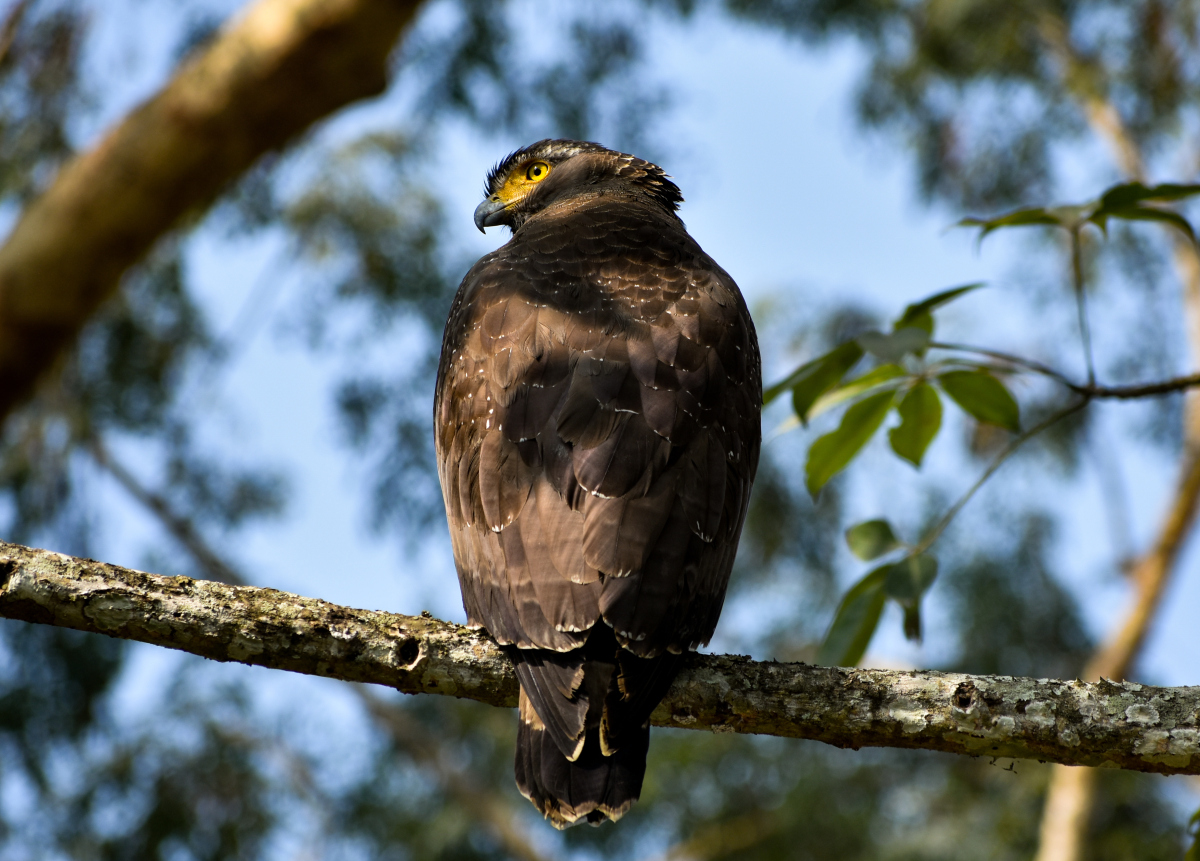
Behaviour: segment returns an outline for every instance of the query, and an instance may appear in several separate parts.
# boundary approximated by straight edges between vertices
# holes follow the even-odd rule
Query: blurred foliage
[[[1106,99],[1115,105],[1136,146],[1152,157],[1177,147],[1180,133],[1196,125],[1200,70],[1193,61],[1199,37],[1200,11],[1192,0],[1146,0],[1071,2],[1064,0],[974,0],[965,4],[932,0],[726,0],[722,5],[736,18],[815,42],[851,35],[867,46],[870,65],[860,88],[857,111],[864,125],[899,137],[913,150],[921,192],[964,210],[984,210],[1048,199],[1058,190],[1063,148],[1086,146],[1087,118],[1080,105],[1090,99]]]
[[[233,552],[239,530],[285,509],[291,476],[212,439],[212,419],[229,412],[221,388],[264,316],[332,372],[331,400],[348,454],[367,466],[372,521],[380,531],[412,543],[442,518],[427,418],[440,330],[454,286],[469,262],[448,240],[436,166],[444,136],[462,128],[489,141],[559,135],[594,139],[659,160],[668,146],[663,111],[671,96],[647,66],[655,32],[706,8],[726,17],[721,26],[750,26],[795,37],[802,46],[853,37],[870,58],[857,105],[862,122],[911,146],[922,192],[959,210],[981,211],[1045,201],[1060,190],[1061,155],[1085,144],[1081,98],[1110,97],[1149,156],[1165,156],[1194,123],[1196,11],[1191,2],[747,0],[567,4],[532,7],[473,0],[432,2],[396,59],[404,115],[312,137],[258,164],[198,228],[241,241],[266,237],[284,247],[228,333],[216,332],[196,297],[187,260],[193,233],[174,235],[124,281],[121,292],[93,321],[64,367],[0,432],[0,535],[81,554],[101,544],[115,517],[94,446],[101,444],[171,512]],[[148,713],[131,706],[139,650],[108,639],[6,622],[0,625],[0,858],[161,859],[319,858],[492,859],[516,854],[410,746],[369,719],[341,687],[303,688],[173,655]],[[655,730],[644,799],[619,826],[550,834],[515,791],[511,771],[513,714],[429,696],[393,702],[437,745],[441,763],[496,799],[545,857],[804,859],[1017,859],[1033,852],[1046,768],[894,751],[852,752],[778,739]],[[938,663],[957,670],[1070,677],[1093,645],[1053,562],[1054,521],[1025,494],[1004,495],[946,536],[930,621],[950,645]],[[814,501],[796,445],[787,439],[766,446],[720,634],[724,644],[784,659],[814,660],[851,569],[843,546],[854,472],[829,471]],[[90,7],[82,1],[40,0],[11,7],[0,46],[0,203],[12,211],[43,185],[72,147],[71,126],[105,90],[103,76],[83,75]],[[875,313],[856,307],[802,308],[785,296],[761,326],[765,353],[777,365],[854,343],[858,352],[832,383],[801,394],[803,419],[863,360],[874,369],[924,360],[934,307],[910,307],[885,334]],[[1177,859],[1184,826],[1152,777],[1105,773],[1093,827],[1094,858]],[[1016,425],[995,391],[951,385],[943,391],[979,421],[962,423],[964,457],[991,457]],[[903,423],[888,438],[896,454],[917,466],[943,423],[905,370],[906,392],[888,403]],[[1142,233],[1113,229],[1113,251],[1094,265],[1151,280],[1161,250]],[[1077,466],[1095,436],[1081,414],[1022,456]],[[1169,368],[1174,357],[1152,323],[1119,359],[1122,379]],[[206,574],[164,521],[145,553],[168,573]],[[214,33],[214,13],[191,10],[176,37],[179,57]],[[893,540],[867,542],[860,528],[849,548],[865,559],[905,550]],[[1179,405],[1144,417],[1147,431],[1170,441]],[[1162,290],[1146,320],[1171,319],[1174,299]],[[924,486],[916,508],[934,509],[948,490]],[[1022,427],[1045,415],[1037,398],[1022,401]],[[286,700],[282,719],[265,705]]]
[[[80,78],[80,50],[86,31],[86,14],[73,3],[17,1],[8,5],[0,24],[0,204],[22,203],[38,192],[72,150],[68,126],[73,114],[88,104]]]

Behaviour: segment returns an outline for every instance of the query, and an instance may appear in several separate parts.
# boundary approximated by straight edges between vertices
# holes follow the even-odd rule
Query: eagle
[[[760,454],[761,363],[754,326],[736,282],[691,238],[676,212],[683,196],[661,167],[592,142],[546,139],[514,152],[492,169],[474,217],[477,227],[508,226],[512,239],[469,269],[453,301],[443,339],[434,404],[437,463],[463,602],[470,626],[485,628],[512,658],[520,686],[515,772],[519,790],[557,827],[619,819],[639,797],[646,766],[650,715],[670,687],[685,654],[710,641],[721,609]]]

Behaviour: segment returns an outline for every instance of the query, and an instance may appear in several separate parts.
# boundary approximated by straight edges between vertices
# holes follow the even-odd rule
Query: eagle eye
[[[534,182],[538,182],[542,180],[549,174],[551,167],[546,161],[535,161],[528,166],[525,173],[525,178],[529,181]]]

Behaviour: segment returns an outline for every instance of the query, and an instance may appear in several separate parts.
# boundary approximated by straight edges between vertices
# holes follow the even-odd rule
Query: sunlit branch
[[[393,46],[419,6],[415,0],[258,0],[183,64],[161,91],[133,110],[89,150],[66,164],[44,193],[25,208],[0,250],[0,419],[30,394],[38,378],[52,367],[129,268],[175,226],[204,209],[264,154],[277,150],[325,116],[354,101],[384,91]]]
[[[686,839],[669,848],[666,852],[657,857],[657,861],[706,861],[710,859],[731,858],[771,837],[787,823],[787,818],[780,810],[752,810],[737,816],[700,826]]]
[[[841,747],[875,746],[942,751],[964,755],[1027,758],[1067,764],[1103,766],[1166,774],[1200,774],[1200,688],[1157,688],[1128,683],[1041,680],[945,673],[828,668],[728,656],[690,655],[667,696],[651,717],[654,725],[815,739]],[[516,705],[517,683],[510,659],[485,633],[431,618],[355,609],[273,590],[149,574],[42,550],[0,543],[0,616],[87,631],[186,651],[203,657],[358,682],[382,684],[404,692],[450,695],[510,708]],[[322,563],[337,567],[336,556]]]

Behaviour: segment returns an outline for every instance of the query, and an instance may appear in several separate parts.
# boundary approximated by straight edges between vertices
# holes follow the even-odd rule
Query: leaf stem
[[[1052,378],[1069,388],[1076,389],[1076,384],[1063,374],[1046,365],[1011,354],[999,351],[959,344],[936,341],[929,341],[928,348],[972,353],[986,356],[1034,371]]]
[[[1087,370],[1088,387],[1095,387],[1096,378],[1091,335],[1086,303],[1084,272],[1082,257],[1081,226],[1077,225],[1070,228],[1070,242],[1073,285],[1076,301],[1080,332]]]
[[[998,454],[975,482],[947,511],[911,552],[910,556],[916,556],[927,551],[967,503],[975,494],[1000,467],[1010,457],[1026,442],[1055,424],[1085,407],[1091,401],[1091,397],[1083,395],[1073,404],[1051,415],[1033,427],[1017,436]]]

